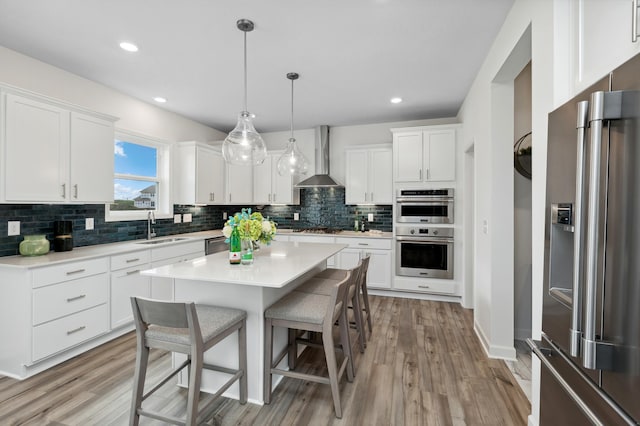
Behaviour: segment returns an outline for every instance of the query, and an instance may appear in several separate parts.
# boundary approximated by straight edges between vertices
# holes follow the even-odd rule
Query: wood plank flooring
[[[222,398],[209,424],[232,425],[526,425],[531,406],[504,361],[487,359],[473,330],[472,311],[461,308],[460,304],[371,296],[374,331],[365,353],[356,355],[356,380],[352,383],[342,382],[343,419],[335,419],[329,386],[285,378],[275,391],[270,405],[241,405],[236,401]],[[27,380],[19,381],[0,376],[0,425],[127,425],[128,420],[135,352],[134,334],[130,333]],[[169,383],[148,401],[154,408],[161,407],[168,413],[182,416],[186,391]],[[323,371],[324,356],[317,350],[306,350],[301,359],[301,367],[309,371]],[[149,374],[151,382],[170,366],[170,356],[153,350]],[[161,423],[143,417],[141,425],[156,425]]]

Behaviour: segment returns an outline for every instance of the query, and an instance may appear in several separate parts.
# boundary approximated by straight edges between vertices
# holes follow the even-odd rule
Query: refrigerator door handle
[[[578,394],[574,391],[570,385],[555,368],[547,358],[553,355],[553,350],[541,346],[541,342],[537,342],[530,339],[526,339],[527,344],[535,355],[537,356],[545,368],[551,373],[554,378],[567,394],[576,404],[579,408],[592,423],[593,425],[604,426],[602,422]]]
[[[600,198],[600,181],[601,159],[602,135],[604,115],[604,91],[598,91],[591,94],[590,111],[591,143],[590,160],[588,213],[586,259],[585,281],[586,285],[585,294],[584,328],[583,347],[583,367],[590,369],[596,369],[596,351],[597,347],[596,336],[597,271],[597,252],[599,245],[599,226],[600,214],[599,210]]]
[[[577,156],[576,179],[576,190],[573,222],[574,226],[573,271],[571,328],[570,326],[569,346],[570,354],[575,357],[580,356],[582,332],[582,288],[581,284],[583,279],[582,273],[583,269],[584,237],[583,226],[585,222],[585,217],[586,209],[584,208],[586,171],[586,158],[585,154],[586,144],[586,129],[588,125],[588,113],[589,101],[583,101],[578,103],[577,108]]]

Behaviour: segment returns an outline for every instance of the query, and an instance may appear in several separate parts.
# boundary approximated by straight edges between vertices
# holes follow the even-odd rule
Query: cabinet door
[[[221,153],[217,152],[213,152],[210,159],[213,172],[211,185],[212,197],[212,202],[208,204],[224,204],[225,200],[224,193],[225,171],[226,171],[224,159]]]
[[[368,174],[368,159],[369,155],[367,151],[363,150],[351,150],[346,152],[346,173],[345,200],[346,204],[351,204],[364,203],[369,201]]]
[[[424,162],[426,170],[424,177],[429,181],[455,181],[455,129],[431,132],[425,132],[424,139],[425,139]]]
[[[112,272],[111,281],[111,328],[113,329],[133,322],[133,316],[130,297],[135,296],[146,297],[150,297],[150,277],[138,274],[141,268],[139,267]]]
[[[7,93],[6,97],[5,128],[5,154],[4,158],[5,182],[5,200],[10,201],[60,202],[65,200],[69,194],[67,168],[68,163],[69,117],[68,112],[52,105]],[[113,145],[108,158],[113,159]]]
[[[88,115],[72,112],[71,116],[70,153],[70,184],[69,193],[71,201],[104,203],[105,202],[113,202],[114,196],[114,160],[113,156],[114,138],[114,126],[112,122]]]
[[[391,288],[391,250],[371,250],[364,253],[370,255],[370,258],[367,277],[367,287],[376,288]]]
[[[283,177],[278,173],[277,166],[277,162],[279,158],[279,154],[272,157],[272,203],[283,204],[294,204],[294,198],[293,177],[287,173]]]
[[[196,203],[201,204],[213,204],[216,196],[222,201],[223,194],[220,190],[216,195],[217,185],[216,180],[220,178],[220,171],[217,167],[220,163],[218,154],[217,156],[215,152],[198,147],[196,149],[196,177],[195,181],[196,187]]]
[[[254,203],[259,204],[270,204],[272,201],[272,157],[268,155],[263,163],[253,168],[253,195]]]
[[[226,204],[252,204],[253,200],[253,167],[232,165],[228,164],[227,167],[227,195]]]
[[[341,269],[351,269],[357,266],[360,260],[361,256],[361,250],[357,249],[346,248],[338,253],[338,267]]]
[[[422,169],[423,154],[422,131],[399,134],[394,135],[394,177],[396,182],[418,182],[422,181],[423,170]]]
[[[393,162],[391,149],[374,150],[370,153],[369,170],[369,201],[378,204],[392,204],[393,200],[392,177],[392,170]]]

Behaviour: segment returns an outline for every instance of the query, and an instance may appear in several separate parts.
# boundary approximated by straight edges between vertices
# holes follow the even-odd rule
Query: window
[[[154,211],[156,217],[170,217],[172,213],[169,209],[168,170],[168,144],[148,137],[126,132],[116,132],[116,137],[114,143],[114,202],[106,206],[105,217],[107,221],[146,219],[148,211]]]

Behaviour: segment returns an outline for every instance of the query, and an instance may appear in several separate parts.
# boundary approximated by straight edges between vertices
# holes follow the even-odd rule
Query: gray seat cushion
[[[326,278],[318,278],[314,277],[309,279],[296,288],[296,291],[299,291],[309,293],[325,295],[329,296],[333,290],[340,281],[332,279]]]
[[[322,324],[327,311],[330,300],[330,296],[302,292],[294,290],[276,302],[264,312],[266,318],[296,321],[314,324]]]
[[[207,342],[223,332],[240,320],[245,319],[247,315],[245,311],[236,309],[222,307],[203,305],[196,305],[196,313],[202,334],[203,342]],[[151,339],[186,345],[190,345],[189,331],[185,328],[174,328],[157,326],[151,325],[146,332],[145,337]]]
[[[329,279],[340,280],[344,279],[349,271],[344,269],[328,268],[323,271],[315,275],[314,278],[322,278]]]

